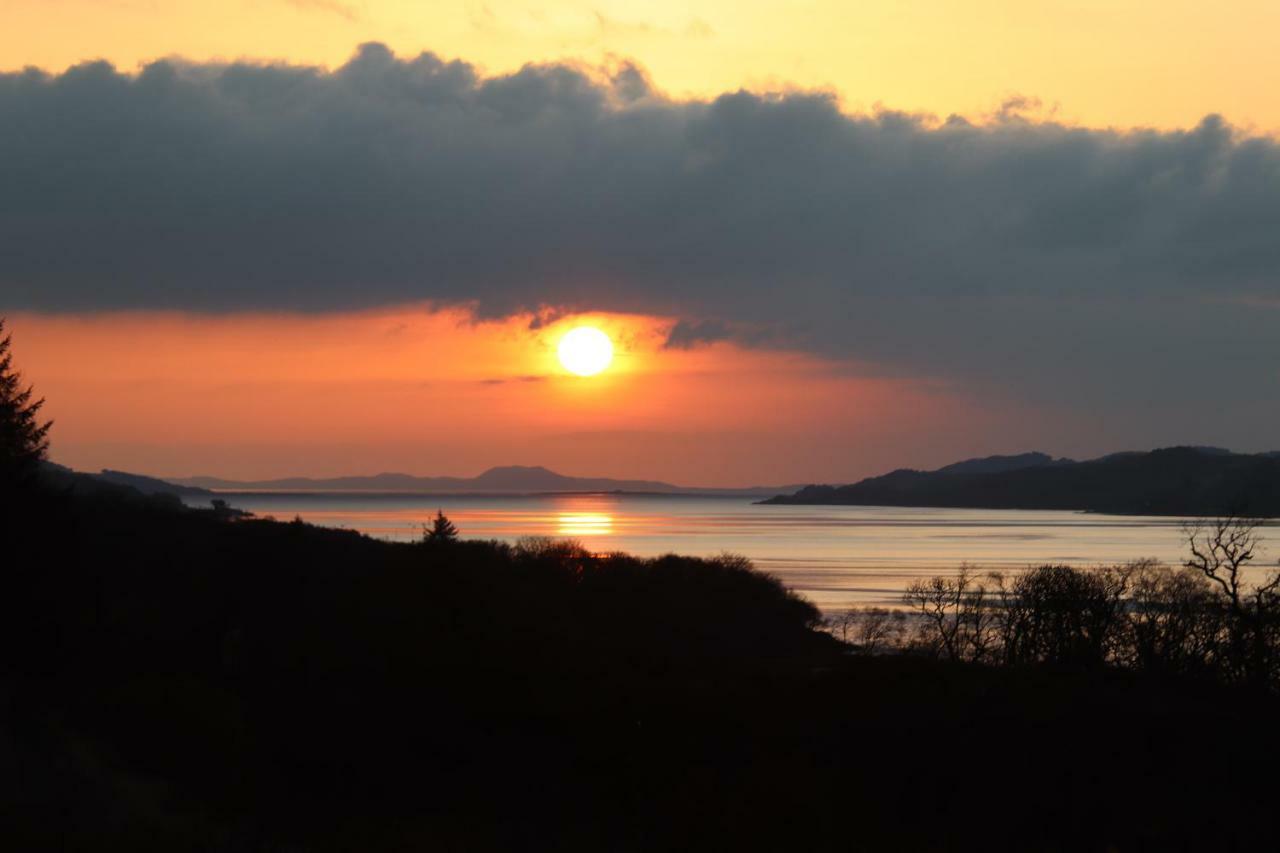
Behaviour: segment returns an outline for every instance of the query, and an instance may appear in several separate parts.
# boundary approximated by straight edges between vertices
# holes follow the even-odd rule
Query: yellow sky
[[[612,56],[632,57],[648,68],[659,86],[673,95],[707,95],[734,88],[820,87],[838,91],[850,112],[884,105],[899,109],[981,116],[1013,93],[1037,97],[1062,119],[1092,126],[1190,126],[1211,111],[1256,131],[1280,131],[1280,3],[1269,0],[991,0],[703,0],[699,2],[592,0],[433,2],[426,0],[0,0],[0,68],[32,65],[58,70],[86,58],[103,57],[126,69],[159,56],[178,54],[197,59],[253,57],[338,66],[360,41],[381,40],[403,55],[428,50],[478,63],[489,72],[507,71],[529,60],[574,59],[595,63]]]

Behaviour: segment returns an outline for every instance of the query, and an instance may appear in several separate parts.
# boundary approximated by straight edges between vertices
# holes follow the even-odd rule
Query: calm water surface
[[[726,551],[742,554],[826,610],[869,604],[897,604],[900,591],[916,577],[953,572],[965,561],[983,569],[1017,570],[1049,561],[1084,566],[1152,557],[1173,564],[1181,560],[1185,550],[1179,519],[1098,515],[1072,512],[861,507],[757,506],[748,499],[594,494],[580,495],[488,496],[231,493],[224,495],[232,505],[283,520],[298,516],[309,523],[351,529],[388,540],[415,540],[438,508],[444,510],[466,538],[514,541],[523,536],[569,537],[596,551],[619,550],[645,556],[672,553],[711,555]],[[1273,565],[1280,554],[1280,530],[1267,530],[1270,545],[1259,562]]]

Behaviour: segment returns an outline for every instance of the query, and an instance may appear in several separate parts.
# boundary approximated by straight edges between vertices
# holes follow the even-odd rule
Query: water
[[[286,521],[297,516],[313,524],[352,529],[383,539],[410,540],[421,537],[422,526],[441,508],[467,538],[513,541],[523,536],[573,537],[595,551],[624,551],[644,556],[674,553],[709,556],[727,551],[742,554],[827,611],[858,605],[897,605],[902,589],[915,578],[954,572],[965,562],[985,570],[1013,571],[1048,562],[1085,566],[1114,563],[1149,557],[1176,565],[1186,552],[1180,519],[1097,515],[1078,512],[821,506],[758,506],[743,498],[597,494],[510,496],[378,495],[343,493],[236,493],[222,495],[234,506]],[[1273,547],[1265,549],[1255,565],[1274,565],[1280,553],[1280,536],[1273,527],[1265,532]],[[207,506],[206,498],[189,502]]]

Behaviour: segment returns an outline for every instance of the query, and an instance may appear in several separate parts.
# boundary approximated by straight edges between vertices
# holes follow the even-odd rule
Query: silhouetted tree
[[[845,643],[850,643],[860,623],[862,608],[855,608],[833,614],[824,619],[824,628]]]
[[[905,612],[881,607],[852,608],[826,619],[827,630],[840,638],[842,642],[851,644],[864,654],[873,654],[884,648],[894,648],[902,645],[907,629]]]
[[[1079,570],[1064,565],[1044,565],[1015,576],[1007,585],[1001,576],[995,576],[999,606],[1000,644],[1005,662],[1012,665],[1041,662],[1101,665],[1108,660],[1114,647],[1121,640],[1129,573],[1127,567],[1090,570]]]
[[[582,577],[587,570],[597,562],[597,558],[578,541],[571,539],[556,539],[538,536],[525,536],[517,541],[513,550],[514,559],[523,567],[538,572],[549,572],[553,574],[565,574],[575,577]]]
[[[436,516],[429,527],[424,527],[423,541],[431,543],[444,543],[456,541],[459,533],[456,527],[439,509]]]
[[[1219,640],[1223,633],[1224,612],[1209,581],[1195,571],[1185,567],[1174,569],[1149,560],[1133,563],[1128,601],[1125,638],[1115,662],[1138,669],[1183,673],[1203,672],[1215,665]]]
[[[953,660],[982,661],[990,655],[995,638],[992,630],[995,614],[988,600],[989,588],[977,578],[969,566],[964,565],[955,577],[937,577],[913,582],[904,593],[903,600],[907,607],[922,617],[919,640],[925,651]]]
[[[1258,556],[1261,540],[1258,531],[1263,522],[1257,519],[1230,516],[1210,521],[1200,521],[1183,527],[1191,555],[1184,565],[1207,579],[1217,590],[1228,614],[1224,640],[1219,652],[1220,666],[1226,676],[1258,685],[1275,684],[1280,672],[1280,572],[1274,572],[1252,585],[1245,584],[1245,568]]]
[[[48,448],[48,433],[52,423],[48,421],[40,422],[39,413],[44,399],[34,399],[32,386],[23,387],[20,373],[13,369],[10,349],[11,339],[4,331],[4,321],[0,318],[0,485],[10,485],[28,480],[38,471],[39,463],[45,459]]]
[[[233,507],[226,500],[220,499],[211,499],[211,505],[212,513],[214,517],[221,521],[228,521],[249,518],[253,516],[253,513]],[[298,523],[302,523],[299,516]]]
[[[1207,522],[1201,520],[1183,527],[1191,555],[1184,565],[1200,573],[1221,590],[1232,610],[1238,614],[1246,612],[1252,607],[1267,609],[1274,607],[1277,600],[1277,588],[1280,584],[1280,573],[1274,574],[1250,592],[1244,587],[1244,569],[1255,558],[1260,542],[1258,530],[1262,524],[1261,520],[1236,517],[1226,517]]]

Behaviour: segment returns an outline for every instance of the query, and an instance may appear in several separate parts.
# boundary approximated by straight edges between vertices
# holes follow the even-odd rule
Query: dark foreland
[[[779,495],[763,502],[771,504],[830,504],[1001,509],[1068,510],[1137,515],[1225,515],[1280,516],[1280,453],[1240,454],[1214,448],[1176,447],[1146,452],[1118,453],[1090,461],[1057,460],[1041,452],[970,460],[932,471],[898,470],[849,485],[809,485],[791,495]]]

